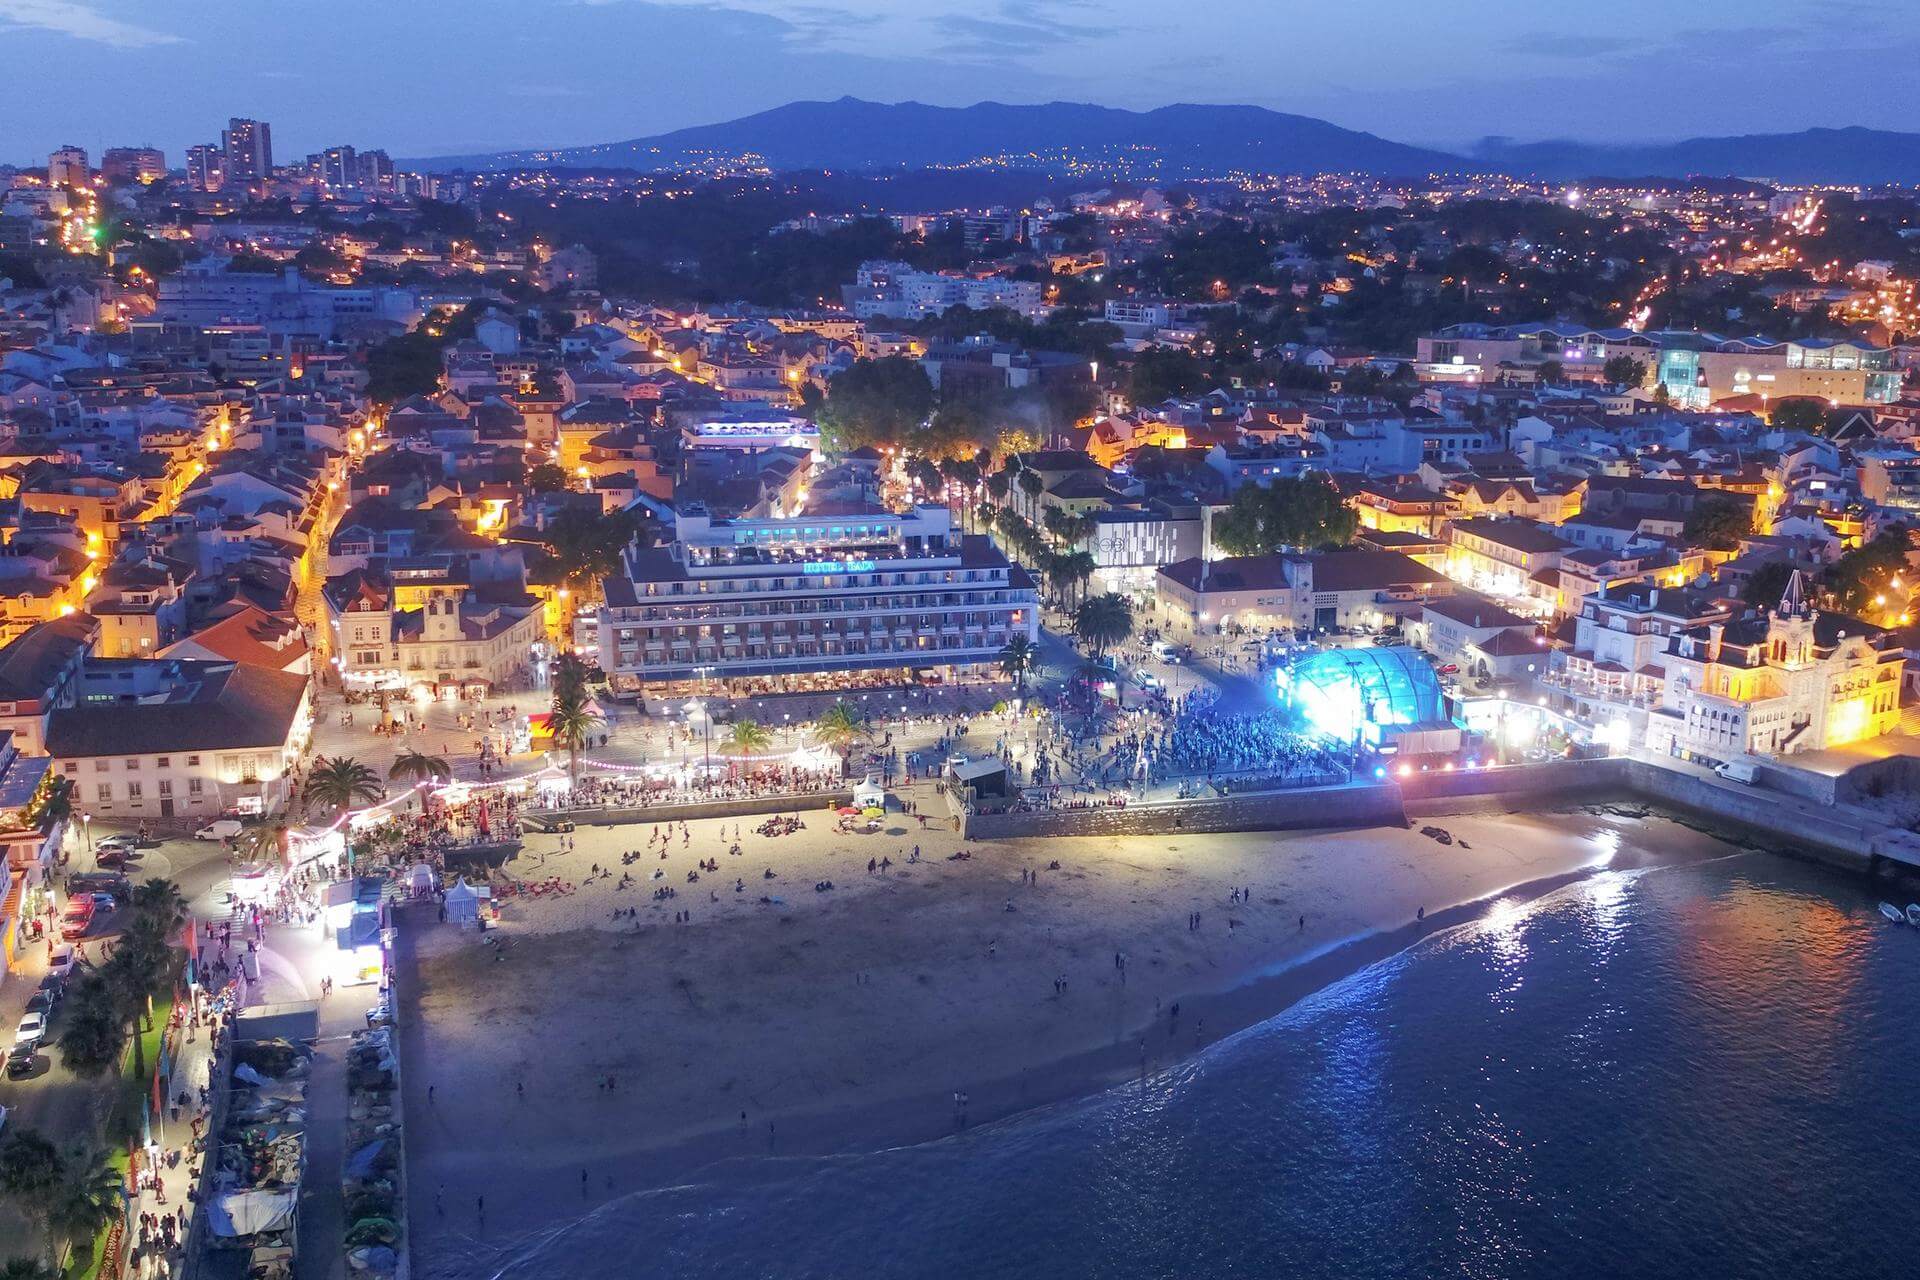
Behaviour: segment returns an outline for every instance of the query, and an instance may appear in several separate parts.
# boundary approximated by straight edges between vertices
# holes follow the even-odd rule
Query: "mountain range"
[[[1813,128],[1793,133],[1700,137],[1664,144],[1613,146],[1566,141],[1519,144],[1490,139],[1473,150],[1474,157],[1508,172],[1546,178],[1732,176],[1769,178],[1785,182],[1857,184],[1912,183],[1920,180],[1920,134],[1852,128]]]
[[[1617,146],[1569,141],[1521,143],[1489,138],[1464,154],[1408,145],[1313,118],[1249,106],[1180,104],[1142,112],[1078,103],[1016,105],[988,102],[956,108],[915,103],[882,104],[846,97],[833,101],[799,101],[741,118],[647,137],[589,146],[435,158],[422,164],[493,171],[545,167],[674,171],[747,161],[778,171],[815,170],[895,171],[970,166],[1163,181],[1253,173],[1361,172],[1396,177],[1492,168],[1520,176],[1546,178],[1736,176],[1795,182],[1879,183],[1920,181],[1920,134],[1846,128]]]

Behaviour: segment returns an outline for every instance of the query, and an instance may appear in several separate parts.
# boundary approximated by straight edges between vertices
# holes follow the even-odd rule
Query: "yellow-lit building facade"
[[[1717,763],[1741,756],[1782,756],[1835,747],[1897,731],[1904,651],[1880,629],[1845,615],[1817,612],[1805,604],[1797,576],[1778,607],[1761,615],[1693,628],[1674,636],[1665,657],[1666,677],[1663,704],[1648,724],[1648,748],[1658,753]]]

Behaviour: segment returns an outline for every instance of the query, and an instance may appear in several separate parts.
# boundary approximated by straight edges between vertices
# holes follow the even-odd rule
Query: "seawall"
[[[1774,842],[1794,845],[1837,865],[1877,872],[1892,864],[1920,871],[1920,835],[1887,825],[1865,809],[1827,803],[1769,788],[1751,787],[1633,757],[1558,761],[1480,770],[1422,773],[1382,781],[1125,807],[965,815],[963,829],[966,839],[1003,839],[1037,836],[1131,835],[1405,825],[1422,818],[1502,806],[1517,808],[1606,797],[1633,798],[1689,812],[1717,825],[1740,827]]]
[[[1073,835],[1141,835],[1399,825],[1405,825],[1398,788],[1378,785],[1343,786],[1251,793],[1158,804],[1131,804],[1124,808],[1058,809],[1003,813],[969,813],[964,820],[963,837],[980,840]]]
[[[529,816],[540,828],[553,821],[570,821],[577,825],[610,825],[783,814],[819,814],[851,804],[853,796],[851,789],[835,792],[820,792],[797,796],[772,796],[628,807],[593,807],[554,810],[540,809],[529,811]]]

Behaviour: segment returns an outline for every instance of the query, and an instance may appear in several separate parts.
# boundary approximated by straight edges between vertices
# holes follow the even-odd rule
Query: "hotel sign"
[[[876,566],[873,560],[851,560],[847,561],[829,561],[807,562],[803,563],[803,572],[808,575],[820,575],[871,572]]]

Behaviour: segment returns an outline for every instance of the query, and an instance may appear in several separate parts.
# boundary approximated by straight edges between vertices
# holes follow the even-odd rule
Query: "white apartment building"
[[[876,317],[917,318],[942,314],[952,306],[963,305],[978,311],[1001,306],[1033,319],[1043,310],[1045,292],[1043,282],[918,271],[906,263],[874,261],[861,264],[854,284],[843,287],[844,300],[858,320]]]
[[[732,694],[1001,679],[997,655],[1014,635],[1039,639],[1035,585],[984,536],[958,534],[945,507],[779,518],[716,518],[696,503],[677,516],[671,545],[628,552],[625,575],[607,579],[597,627],[598,659],[618,697],[722,691]]]
[[[311,724],[308,676],[240,663],[142,659],[95,659],[85,665],[73,704],[55,709],[50,718],[46,746],[60,773],[72,786],[75,811],[131,819],[269,812],[284,805],[290,795],[288,775],[308,741]]]

